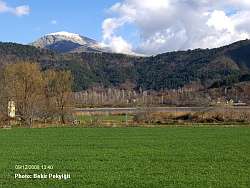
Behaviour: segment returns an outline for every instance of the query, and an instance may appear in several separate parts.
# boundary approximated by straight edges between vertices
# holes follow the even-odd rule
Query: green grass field
[[[177,128],[84,128],[60,128],[38,129],[22,129],[0,130],[0,187],[7,188],[34,188],[38,187],[45,188],[67,187],[74,188],[121,188],[125,187],[132,188],[156,188],[169,187],[200,188],[213,187],[224,188],[250,187],[250,128],[186,128],[181,127]],[[71,179],[67,180],[57,180],[45,179],[41,180],[33,179],[28,180],[14,179],[14,173],[28,174],[39,173],[71,173]],[[53,165],[54,170],[19,170],[14,167],[19,164]]]

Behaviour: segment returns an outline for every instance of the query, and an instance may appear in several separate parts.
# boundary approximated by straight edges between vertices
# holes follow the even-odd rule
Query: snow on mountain
[[[46,35],[47,36],[56,36],[58,39],[67,40],[83,45],[87,44],[89,42],[95,43],[95,42],[93,39],[91,42],[91,39],[87,39],[86,37],[82,37],[78,34],[66,32],[62,31],[62,32],[51,33]]]
[[[78,34],[63,31],[61,32],[51,33],[44,36],[30,44],[36,47],[49,49],[57,52],[64,53],[85,52],[111,52],[111,50],[107,47],[105,47],[100,43],[94,40],[87,37],[82,36]]]

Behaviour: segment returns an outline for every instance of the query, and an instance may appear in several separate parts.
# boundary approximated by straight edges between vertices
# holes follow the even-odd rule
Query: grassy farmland
[[[24,129],[0,130],[0,187],[9,188],[31,187],[30,188],[40,187],[44,188],[48,187],[97,188],[109,188],[136,187],[141,188],[145,187],[149,188],[174,187],[228,187],[250,187],[250,128],[245,128],[240,128],[124,128],[92,128],[87,129],[75,128]],[[70,173],[72,178],[68,180],[28,179],[30,180],[14,179],[14,173]],[[44,170],[19,170],[14,167],[18,164],[23,164],[52,165],[54,169]]]

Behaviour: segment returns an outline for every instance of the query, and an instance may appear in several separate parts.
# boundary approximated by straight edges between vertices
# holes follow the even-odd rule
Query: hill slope
[[[119,54],[105,53],[80,53],[60,54],[44,49],[39,49],[34,47],[10,43],[0,43],[0,64],[11,63],[26,60],[40,63],[43,69],[66,69],[71,70],[75,78],[74,90],[78,91],[94,86],[115,87],[120,86],[126,82],[132,83],[137,89],[142,88],[145,90],[158,90],[176,88],[182,87],[191,82],[198,82],[207,87],[219,87],[222,85],[228,85],[242,81],[249,80],[250,76],[250,40],[245,40],[224,47],[213,49],[202,49],[166,53],[150,57],[137,57]]]

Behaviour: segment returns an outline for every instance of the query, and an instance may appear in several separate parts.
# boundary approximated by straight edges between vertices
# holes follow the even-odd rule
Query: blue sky
[[[169,51],[193,49],[198,48],[213,48],[229,44],[239,40],[250,38],[250,0],[155,0],[0,0],[0,41],[8,41],[20,43],[30,43],[46,34],[62,31],[77,33],[101,42],[108,46],[116,52],[123,53],[152,55],[162,53]]]
[[[53,32],[61,31],[65,31],[77,33],[90,37],[99,41],[101,41],[102,37],[102,23],[105,18],[108,14],[107,12],[108,8],[112,6],[117,0],[47,0],[3,0],[7,5],[11,7],[15,7],[23,5],[27,5],[30,7],[30,11],[29,15],[17,16],[7,12],[0,14],[1,25],[0,34],[0,41],[8,41],[22,43],[28,43],[33,41],[45,34]],[[54,21],[53,24],[50,22]]]

